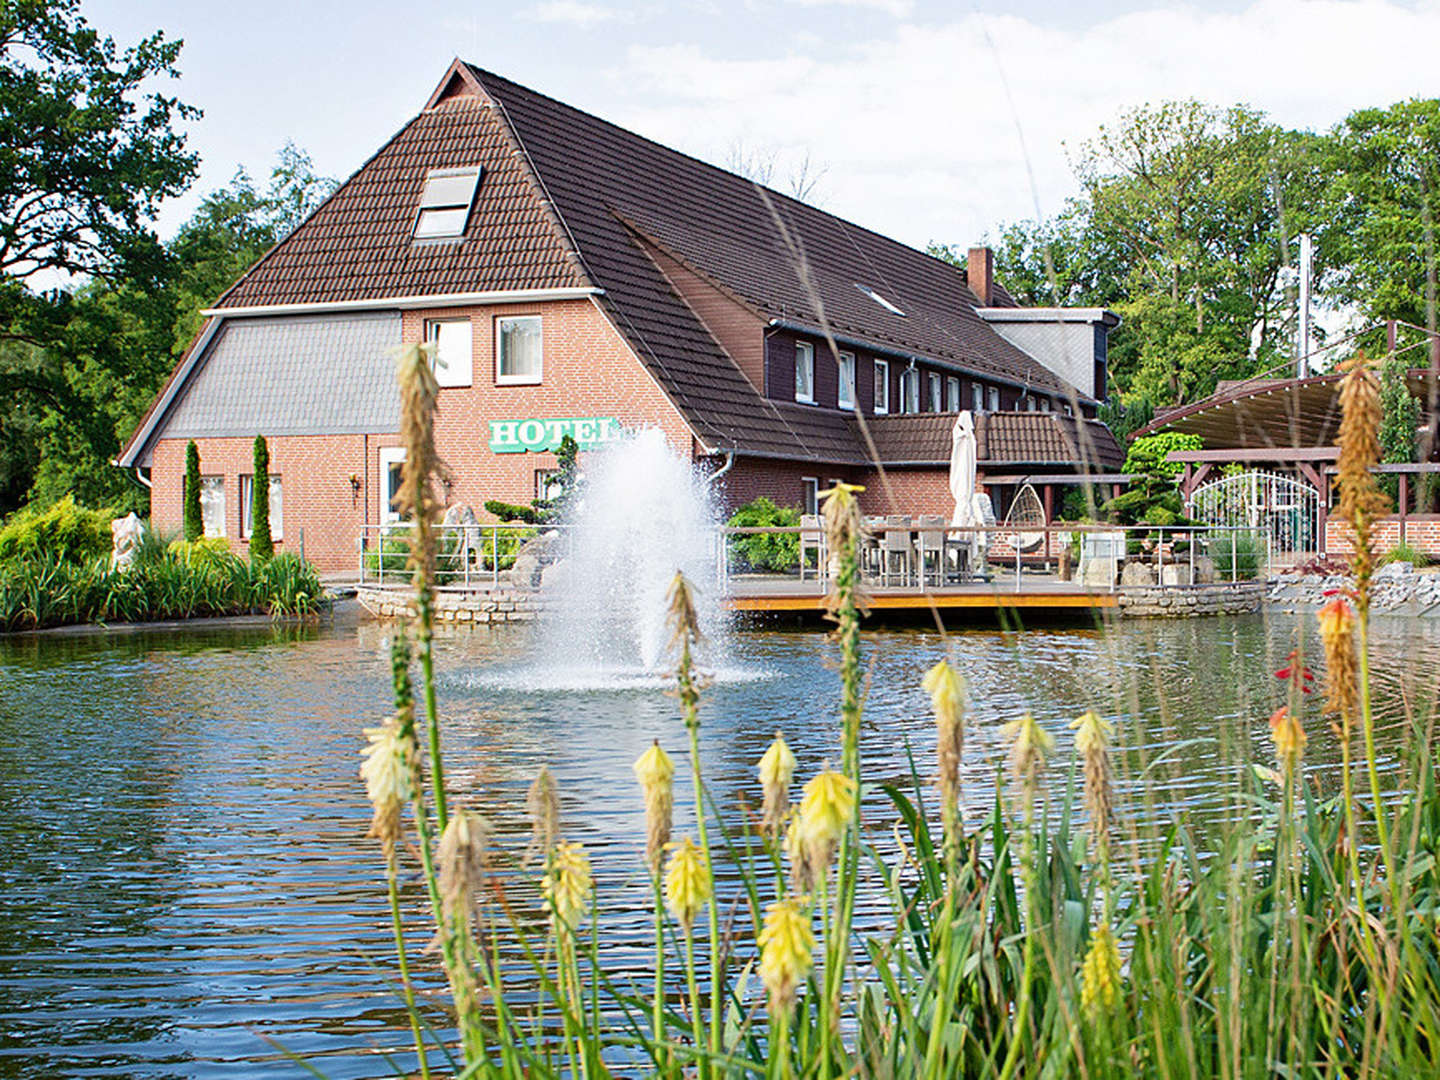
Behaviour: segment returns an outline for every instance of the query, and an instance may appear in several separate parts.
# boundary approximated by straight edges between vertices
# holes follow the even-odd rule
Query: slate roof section
[[[1111,432],[1101,421],[1079,419],[1056,412],[976,413],[977,459],[981,466],[1077,466],[1096,471],[1116,471],[1123,465],[1125,454]],[[956,413],[942,414],[918,414],[867,418],[866,424],[879,453],[882,465],[948,465]],[[862,439],[857,421],[850,420],[857,441]]]
[[[401,318],[395,311],[338,315],[242,319],[225,323],[170,412],[165,431],[166,438],[229,436],[381,433],[399,431],[399,399],[394,377],[394,352],[401,342]]]

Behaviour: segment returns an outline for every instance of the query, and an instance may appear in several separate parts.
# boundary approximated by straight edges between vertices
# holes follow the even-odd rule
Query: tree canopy
[[[1218,108],[1193,101],[1173,101],[1129,110],[1076,148],[1073,165],[1081,191],[1050,219],[1007,224],[994,240],[998,275],[1021,304],[1105,306],[1123,318],[1111,339],[1111,390],[1127,403],[1182,404],[1204,397],[1224,378],[1242,378],[1283,365],[1295,356],[1297,234],[1308,230],[1316,236],[1316,294],[1330,307],[1350,310],[1361,320],[1396,318],[1433,327],[1436,261],[1433,223],[1440,208],[1440,100],[1419,100],[1355,112],[1326,134],[1288,130],[1249,106]]]

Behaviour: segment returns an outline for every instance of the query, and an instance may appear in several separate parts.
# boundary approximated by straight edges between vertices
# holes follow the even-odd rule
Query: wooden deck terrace
[[[1014,609],[1062,613],[1076,613],[1114,608],[1120,604],[1117,592],[1088,589],[1078,583],[1063,581],[1053,575],[1023,574],[1018,589],[1013,574],[999,575],[990,582],[978,581],[941,586],[894,586],[866,585],[867,604],[872,612],[922,612],[933,609],[948,612],[980,614]],[[733,612],[813,614],[822,610],[826,588],[812,578],[802,582],[793,576],[731,575],[721,604]]]

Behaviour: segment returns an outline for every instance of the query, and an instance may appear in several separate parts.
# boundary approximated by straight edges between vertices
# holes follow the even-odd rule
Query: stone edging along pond
[[[1232,583],[1228,582],[1189,586],[1132,586],[1120,588],[1117,595],[1120,614],[1128,618],[1184,618],[1208,615],[1256,613],[1260,610],[1265,598],[1265,585],[1257,580]]]
[[[1436,618],[1440,618],[1440,572],[1417,571],[1409,562],[1393,562],[1380,567],[1374,574],[1370,608],[1378,613]],[[1269,603],[1290,611],[1308,607],[1319,607],[1338,592],[1354,587],[1349,574],[1280,574],[1268,583],[1266,598]]]
[[[437,621],[451,623],[481,623],[526,622],[535,620],[542,606],[540,590],[501,585],[497,587],[450,591],[438,588],[435,593],[434,614]],[[413,617],[414,613],[413,593],[407,588],[386,588],[359,586],[356,590],[356,598],[371,615],[381,618]]]

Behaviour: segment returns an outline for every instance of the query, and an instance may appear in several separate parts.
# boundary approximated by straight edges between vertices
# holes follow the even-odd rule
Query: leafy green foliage
[[[538,510],[533,506],[524,506],[508,503],[498,500],[487,500],[484,504],[484,509],[503,522],[522,522],[528,524],[535,524],[542,520],[542,511]]]
[[[575,493],[580,479],[578,464],[579,447],[575,439],[567,433],[556,450],[557,468],[551,482],[560,489],[552,498],[536,498],[527,506],[508,503],[500,500],[488,500],[483,504],[486,510],[503,522],[521,522],[527,524],[542,524],[563,519],[569,504]]]
[[[1101,404],[1097,411],[1097,418],[1109,428],[1122,445],[1131,433],[1148,425],[1154,418],[1154,407],[1150,400],[1142,396],[1137,397],[1128,402],[1124,402],[1117,396],[1113,396],[1108,400]]]
[[[263,436],[256,434],[253,446],[253,470],[251,490],[252,499],[251,516],[251,533],[249,547],[251,559],[265,560],[273,557],[274,550],[269,521],[269,501],[270,491],[268,446]]]
[[[203,520],[200,489],[201,484],[200,462],[198,445],[191,439],[187,444],[182,498],[183,536],[187,542],[199,541],[203,536]]]
[[[289,552],[258,564],[213,549],[213,540],[178,546],[146,545],[132,567],[124,570],[111,569],[107,558],[72,563],[47,555],[0,564],[0,630],[16,630],[82,623],[136,622],[237,614],[311,615],[328,604],[314,567]]]
[[[82,563],[108,555],[112,545],[111,523],[112,511],[87,509],[77,505],[73,499],[68,497],[43,510],[28,508],[17,513],[0,530],[0,563],[49,557],[65,563]]]
[[[1213,534],[1209,543],[1208,553],[1215,563],[1217,577],[1221,580],[1229,580],[1233,577],[1244,580],[1253,579],[1264,565],[1266,556],[1266,540],[1262,535],[1248,531],[1228,531]]]
[[[1123,469],[1125,473],[1140,474],[1172,481],[1183,472],[1183,464],[1165,460],[1171,452],[1200,450],[1204,444],[1202,438],[1197,435],[1168,431],[1138,438],[1130,443]]]
[[[731,548],[737,557],[754,570],[764,572],[785,572],[799,564],[799,534],[782,534],[749,534],[730,537]],[[767,497],[761,496],[737,510],[726,524],[733,528],[783,527],[800,525],[799,509],[778,506]]]

